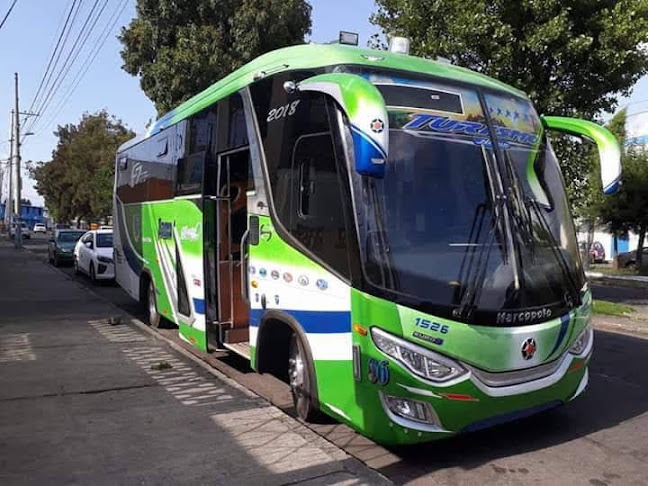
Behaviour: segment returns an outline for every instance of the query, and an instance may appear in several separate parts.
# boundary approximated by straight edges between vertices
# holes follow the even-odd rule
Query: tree
[[[125,127],[121,121],[103,111],[94,114],[84,114],[78,125],[70,124],[59,126],[55,134],[59,140],[57,146],[53,152],[51,161],[39,162],[31,167],[30,172],[36,183],[36,191],[43,196],[52,216],[57,220],[65,220],[85,218],[99,219],[112,213],[112,194],[115,154],[120,144],[135,136],[133,132]]]
[[[137,0],[137,16],[127,27],[123,28],[119,37],[123,47],[121,55],[124,62],[123,69],[134,76],[139,76],[142,89],[155,104],[159,114],[164,113],[259,55],[274,49],[304,42],[304,36],[310,33],[311,21],[311,7],[306,0],[191,0],[180,2],[173,0]]]
[[[575,116],[594,119],[602,112],[613,112],[620,95],[627,95],[637,80],[648,71],[648,50],[645,43],[648,38],[648,0],[476,0],[469,2],[457,0],[376,0],[378,10],[370,20],[388,34],[411,38],[411,50],[414,55],[433,58],[444,57],[459,65],[499,79],[526,92],[535,104],[540,114]],[[589,162],[582,149],[559,142],[556,147],[572,201],[578,203]]]

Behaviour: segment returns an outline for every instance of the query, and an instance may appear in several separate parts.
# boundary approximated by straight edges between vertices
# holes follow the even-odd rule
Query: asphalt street
[[[648,339],[644,336],[603,331],[604,325],[595,331],[595,351],[590,367],[590,383],[588,391],[574,402],[553,411],[487,430],[425,445],[386,449],[371,442],[345,427],[334,423],[313,425],[311,429],[395,482],[418,484],[569,484],[597,486],[623,484],[648,485],[648,376],[645,372],[645,363],[648,358]],[[224,353],[201,357],[216,368],[290,414],[290,398],[286,385],[269,376],[253,374],[243,360]],[[91,288],[94,295],[112,302],[126,313],[142,318],[141,312],[125,293],[114,284],[106,283]],[[636,293],[636,289],[601,287],[593,285],[594,298],[641,303],[646,299],[645,290]],[[73,277],[71,268],[64,268],[62,273],[82,287],[93,287],[86,277]],[[27,245],[34,251],[33,258],[44,261],[42,242],[35,241]],[[162,330],[163,335],[174,338],[175,330]]]
[[[29,484],[292,484],[381,484],[385,479],[261,398],[221,374],[217,376],[155,336],[125,319],[118,323],[113,317],[123,314],[103,298],[92,293],[46,263],[41,253],[19,252],[3,241],[0,245],[0,485]]]

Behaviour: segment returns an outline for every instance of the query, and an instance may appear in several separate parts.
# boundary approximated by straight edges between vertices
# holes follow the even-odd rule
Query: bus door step
[[[250,347],[249,342],[241,342],[237,343],[223,343],[224,347],[241,356],[247,359],[250,359]]]
[[[224,333],[224,342],[230,344],[242,342],[249,342],[249,327],[241,328],[226,329]]]

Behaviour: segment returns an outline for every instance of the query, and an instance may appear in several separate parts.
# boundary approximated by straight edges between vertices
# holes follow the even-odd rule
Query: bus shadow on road
[[[584,394],[565,406],[534,416],[474,433],[459,435],[449,439],[426,444],[390,448],[391,452],[402,460],[378,470],[395,481],[413,479],[440,469],[453,468],[469,470],[498,459],[536,451],[579,439],[602,430],[611,428],[648,411],[648,377],[641,359],[648,357],[648,340],[610,332],[596,331],[594,353],[590,366],[589,386]]]

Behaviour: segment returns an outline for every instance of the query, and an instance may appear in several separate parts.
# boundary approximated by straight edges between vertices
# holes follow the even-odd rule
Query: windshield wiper
[[[565,301],[568,306],[572,308],[582,304],[580,290],[569,268],[569,265],[563,254],[559,249],[560,246],[552,232],[547,220],[543,213],[539,202],[530,198],[525,198],[525,206],[531,208],[536,216],[549,241],[549,245],[557,260],[563,274],[568,284],[568,291],[573,296],[565,295]]]
[[[493,207],[496,214],[486,242],[481,247],[474,268],[473,265],[474,258],[471,254],[471,260],[466,272],[467,280],[459,307],[453,310],[453,316],[465,320],[471,318],[476,307],[475,304],[481,292],[486,273],[487,266],[496,235],[500,229],[500,225],[505,208],[505,198],[498,197]],[[475,236],[477,243],[481,230],[481,224],[479,230]]]

